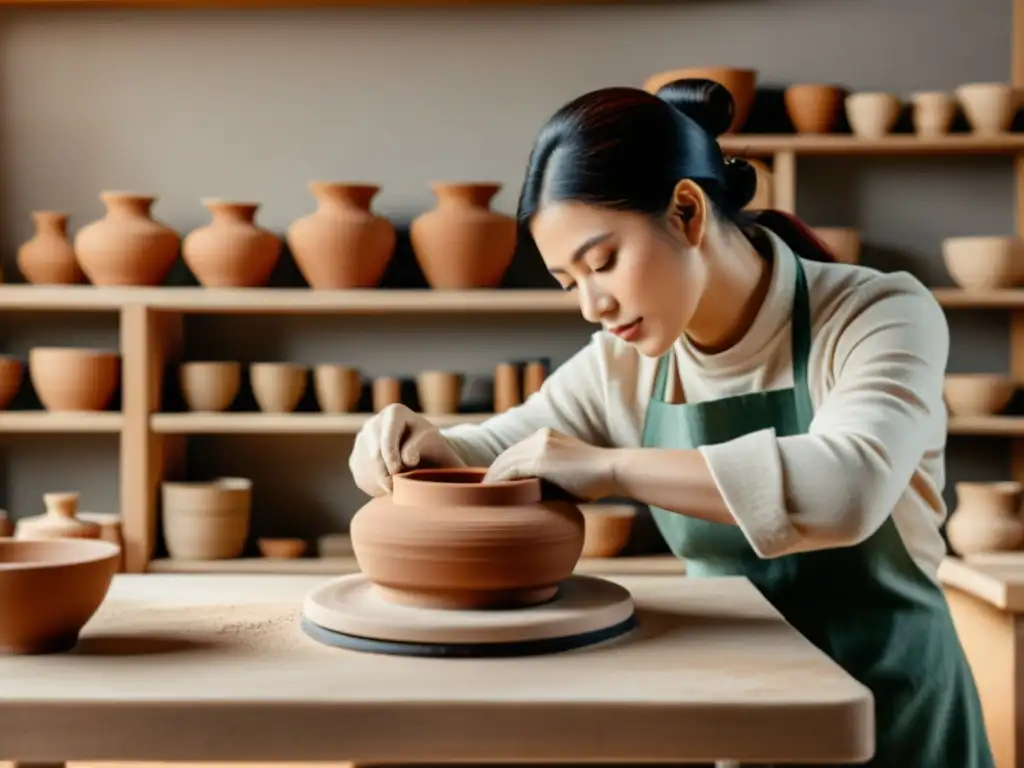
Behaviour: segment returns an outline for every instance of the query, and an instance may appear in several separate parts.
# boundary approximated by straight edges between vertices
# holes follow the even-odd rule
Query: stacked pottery
[[[46,410],[58,412],[102,411],[111,403],[120,379],[120,358],[117,353],[94,349],[76,348],[36,347],[29,351],[29,377],[39,399]]]
[[[540,480],[533,478],[483,484],[486,469],[467,469],[421,469],[394,476],[392,494],[373,499],[358,511],[350,523],[351,544],[361,571],[386,601],[409,605],[453,609],[506,608],[540,604],[554,597],[560,583],[571,576],[583,548],[584,522],[579,508],[569,502],[542,500]]]
[[[496,183],[434,183],[433,189],[438,201],[436,207],[414,219],[410,228],[410,236],[416,259],[428,283],[432,288],[453,290],[475,288],[495,288],[501,283],[514,255],[517,239],[517,226],[514,218],[491,210],[490,202],[502,187]]]
[[[395,229],[387,219],[376,215],[371,211],[371,203],[381,188],[375,185],[328,182],[312,182],[309,188],[319,204],[316,211],[294,222],[288,229],[287,241],[296,265],[307,282],[313,289],[345,289],[378,287],[393,255],[397,240]]]
[[[1018,550],[1024,543],[1024,523],[1020,516],[1021,499],[1024,494],[1024,485],[1015,481],[989,483],[983,482],[961,482],[956,484],[957,505],[947,524],[947,537],[953,550],[962,556],[983,553]]]
[[[19,539],[50,539],[65,538],[100,539],[101,527],[98,523],[77,517],[79,497],[78,493],[68,492],[66,493],[47,493],[43,495],[45,510],[43,514],[25,518],[18,520],[15,530],[15,537]]]
[[[100,194],[108,209],[104,217],[82,228],[75,237],[74,246],[81,268],[92,284],[102,286],[156,286],[164,282],[178,257],[180,238],[176,232],[153,218],[151,208],[156,200],[156,196],[124,192],[107,192]]]
[[[166,482],[162,484],[162,529],[167,548],[171,558],[186,560],[210,560],[235,558],[242,554],[249,531],[251,519],[251,481],[243,478],[222,478],[209,482]]]
[[[256,225],[255,217],[260,204],[217,200],[205,200],[204,205],[212,213],[212,222],[192,232],[182,242],[182,259],[204,287],[262,287],[268,284],[281,252],[283,244],[276,235]]]
[[[16,261],[19,270],[27,282],[33,284],[73,284],[82,282],[85,278],[67,234],[68,214],[55,211],[36,211],[31,214],[35,225],[35,234],[18,249]]]

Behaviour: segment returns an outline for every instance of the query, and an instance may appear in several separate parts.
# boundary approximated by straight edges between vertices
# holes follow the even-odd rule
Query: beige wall
[[[694,1],[662,5],[528,9],[336,9],[234,12],[12,12],[0,19],[0,254],[9,275],[16,246],[30,235],[29,210],[51,206],[72,212],[72,230],[101,214],[100,188],[127,188],[157,193],[157,215],[184,232],[207,220],[199,198],[217,196],[260,200],[262,223],[279,231],[313,206],[304,184],[312,178],[373,180],[383,184],[378,210],[404,220],[431,204],[430,180],[448,178],[498,179],[507,185],[495,205],[511,212],[533,133],[552,110],[583,90],[610,84],[639,84],[646,74],[672,66],[720,62],[757,67],[766,83],[821,80],[906,94],[920,88],[948,89],[966,80],[1007,79],[1010,67],[1010,3],[993,0],[771,0]],[[1012,184],[1008,159],[801,160],[799,211],[815,224],[861,226],[869,243],[868,262],[909,268],[931,284],[948,283],[937,248],[942,236],[1012,230]],[[431,319],[202,319],[189,323],[190,356],[350,361],[373,373],[411,373],[428,363],[486,373],[500,358],[548,355],[561,361],[588,338],[589,327],[579,319],[563,318],[474,318],[471,324]],[[362,501],[345,476],[349,439],[316,437],[195,439],[191,458],[197,473],[234,472],[257,477],[256,531],[310,535],[337,528]],[[2,442],[1,500],[16,516],[37,512],[41,491],[80,488],[85,507],[103,510],[117,505],[117,443],[114,437],[8,436]],[[116,343],[114,317],[6,315],[0,317],[0,350],[21,353],[34,343]],[[1006,334],[998,313],[955,314],[953,370],[1004,369]],[[1001,443],[955,438],[950,446],[950,476],[999,477],[1007,468]],[[516,279],[528,280],[531,265],[520,264]]]

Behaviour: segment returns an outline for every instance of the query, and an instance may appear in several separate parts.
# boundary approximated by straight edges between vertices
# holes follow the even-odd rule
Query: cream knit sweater
[[[762,430],[725,443],[700,448],[726,503],[754,549],[763,558],[858,543],[873,533],[891,513],[908,552],[932,579],[946,550],[938,529],[947,514],[942,497],[947,414],[942,389],[949,342],[947,319],[928,289],[907,273],[883,273],[865,267],[804,261],[812,313],[812,345],[808,376],[815,414],[808,434],[780,438],[771,430]],[[541,428],[550,427],[598,446],[639,447],[646,408],[652,392],[658,360],[644,357],[614,335],[599,330],[588,345],[551,373],[540,390],[522,405],[476,425],[460,425],[442,431],[470,466],[488,466],[499,453]],[[771,284],[763,306],[746,336],[731,349],[711,355],[699,353],[684,337],[673,346],[673,357],[688,403],[792,385],[790,322],[796,257],[781,239],[770,233],[775,254]]]

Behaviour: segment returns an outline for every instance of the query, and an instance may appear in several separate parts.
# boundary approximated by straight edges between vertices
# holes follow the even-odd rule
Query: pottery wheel
[[[311,638],[328,645],[355,650],[398,655],[463,657],[486,656],[514,656],[561,652],[606,641],[626,633],[636,625],[635,609],[631,594],[620,585],[595,577],[576,575],[562,583],[555,597],[544,604],[507,610],[450,610],[415,607],[386,602],[363,574],[352,574],[331,580],[307,595],[303,607],[302,628]]]

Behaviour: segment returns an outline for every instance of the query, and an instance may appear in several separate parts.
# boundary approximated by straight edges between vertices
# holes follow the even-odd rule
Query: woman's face
[[[564,288],[578,293],[582,315],[635,346],[642,355],[660,357],[682,335],[694,313],[706,283],[706,263],[699,250],[689,242],[683,228],[665,227],[643,215],[572,202],[556,202],[545,206],[532,218],[531,231],[548,270]]]

